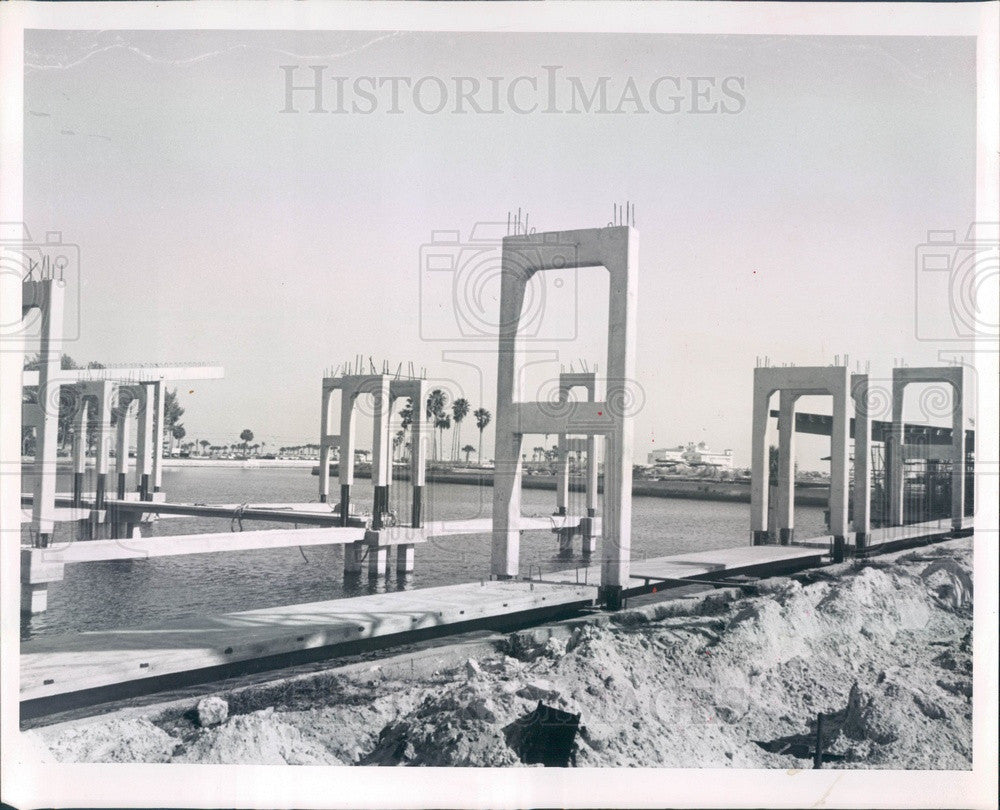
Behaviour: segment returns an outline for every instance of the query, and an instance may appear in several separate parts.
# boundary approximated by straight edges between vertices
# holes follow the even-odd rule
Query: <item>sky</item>
[[[225,379],[179,386],[187,438],[230,444],[248,427],[271,447],[317,441],[323,371],[359,355],[424,369],[435,384],[495,412],[497,251],[470,241],[474,232],[506,233],[508,212],[522,210],[537,231],[605,226],[613,219],[613,204],[631,201],[640,238],[637,322],[635,460],[654,448],[702,440],[748,464],[753,367],[764,356],[773,364],[827,365],[846,356],[884,382],[898,357],[912,366],[937,364],[952,328],[947,291],[916,262],[929,230],[954,230],[960,242],[975,214],[975,53],[972,39],[665,35],[312,32],[30,32],[26,32],[25,224],[36,239],[53,230],[80,249],[66,351],[81,363],[208,361],[225,366]],[[545,397],[562,366],[606,368],[607,273],[590,268],[549,277],[534,292],[538,328],[524,390]],[[802,436],[797,450],[801,468],[824,469],[827,440]],[[949,425],[947,414],[928,413],[919,390],[907,395],[908,418]],[[322,65],[322,112],[314,112],[313,90],[286,92],[286,79],[310,86]],[[455,256],[454,271],[432,270],[427,258],[457,233],[443,252]],[[584,99],[606,77],[607,105]],[[829,411],[822,398],[807,398],[800,410]],[[461,442],[477,443],[470,419]],[[480,87],[462,103],[456,88]],[[483,457],[493,456],[489,430]]]

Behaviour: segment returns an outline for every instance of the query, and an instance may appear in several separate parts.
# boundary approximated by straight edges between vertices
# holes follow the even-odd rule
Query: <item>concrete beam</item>
[[[220,366],[165,366],[117,366],[100,369],[89,369],[59,370],[58,378],[61,384],[73,384],[79,382],[98,382],[105,381],[126,384],[152,383],[160,381],[187,381],[211,379],[220,379],[224,377],[224,368]],[[39,385],[39,373],[35,370],[24,370],[22,376],[22,385],[26,387]]]

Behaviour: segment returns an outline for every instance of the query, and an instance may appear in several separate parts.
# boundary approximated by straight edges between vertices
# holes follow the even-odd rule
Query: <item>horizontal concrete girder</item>
[[[279,529],[210,534],[203,534],[90,541],[51,545],[47,548],[31,550],[38,556],[39,561],[58,565],[124,559],[141,559],[202,553],[227,552],[274,548],[345,544],[365,540],[364,528],[344,527],[327,527],[308,529]],[[407,539],[407,543],[422,542],[417,539]]]
[[[152,366],[148,367],[111,367],[100,369],[84,369],[62,370],[49,383],[71,384],[78,382],[101,381],[114,381],[133,384],[166,381],[213,379],[225,378],[224,368],[220,366]],[[22,378],[22,386],[37,386],[39,378],[38,370],[24,370]]]

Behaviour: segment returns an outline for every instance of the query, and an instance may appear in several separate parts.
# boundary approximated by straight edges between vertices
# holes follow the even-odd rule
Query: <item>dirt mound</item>
[[[519,759],[506,742],[501,730],[500,719],[508,715],[516,698],[510,694],[502,694],[495,700],[487,680],[477,680],[426,698],[411,715],[383,727],[374,750],[358,761],[362,765],[490,766],[519,765]]]
[[[733,588],[627,611],[549,638],[530,632],[513,635],[496,654],[468,660],[432,677],[382,676],[362,682],[332,674],[226,695],[232,716],[219,726],[204,729],[187,720],[134,721],[116,729],[87,726],[75,743],[66,731],[46,740],[62,761],[145,761],[458,766],[510,766],[520,764],[526,746],[511,737],[542,704],[580,719],[570,761],[580,766],[811,768],[818,714],[824,714],[825,767],[876,768],[967,768],[971,766],[971,543],[959,541],[914,554],[835,567],[799,581],[780,577],[757,584],[754,597]]]
[[[60,762],[109,763],[161,763],[169,761],[180,741],[144,718],[115,720],[107,723],[93,723],[78,729],[68,728],[53,740],[47,740],[49,749],[56,760]]]
[[[315,742],[304,737],[298,728],[283,721],[280,714],[270,708],[249,714],[232,717],[220,725],[206,729],[193,740],[185,745],[183,752],[173,758],[174,762],[269,765],[286,764],[296,765],[341,764],[329,751]]]

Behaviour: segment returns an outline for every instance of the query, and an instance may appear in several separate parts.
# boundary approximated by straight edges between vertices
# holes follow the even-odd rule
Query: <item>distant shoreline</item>
[[[702,500],[750,503],[750,482],[745,480],[729,481],[679,477],[674,479],[657,480],[637,478],[633,480],[632,496]],[[163,458],[163,469],[202,468],[229,468],[258,469],[269,468],[310,469],[314,476],[318,475],[318,464],[312,459],[243,459]],[[426,482],[487,487],[493,486],[493,471],[488,469],[467,468],[460,470],[429,469],[426,474]],[[796,482],[795,504],[827,507],[829,496],[829,485]],[[556,477],[551,475],[525,475],[521,478],[523,489],[556,490]],[[355,464],[355,478],[370,479],[371,473],[369,464]],[[574,492],[584,492],[583,476],[571,476],[570,489]],[[394,469],[393,480],[409,480],[409,469],[396,465]],[[331,476],[337,477],[338,465],[334,463],[330,465]],[[70,459],[60,459],[60,466],[71,466]],[[601,480],[598,491],[604,491]]]

